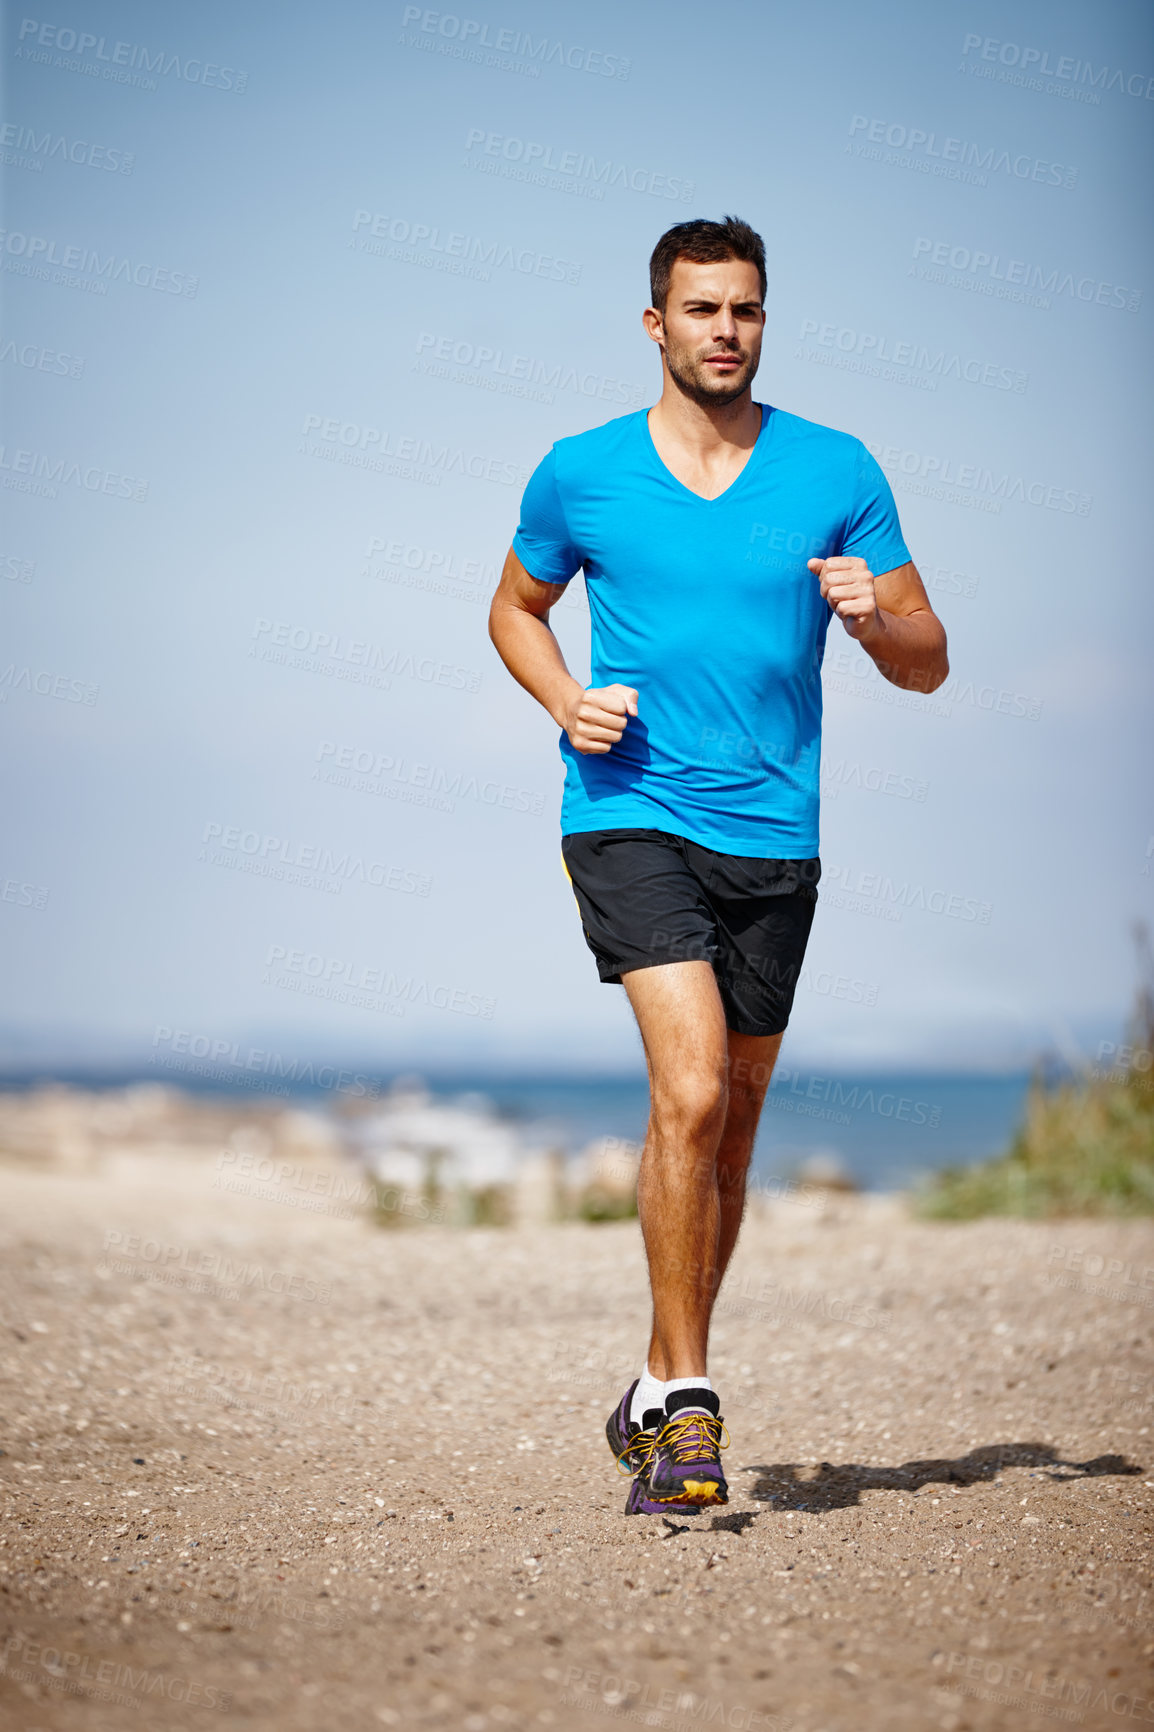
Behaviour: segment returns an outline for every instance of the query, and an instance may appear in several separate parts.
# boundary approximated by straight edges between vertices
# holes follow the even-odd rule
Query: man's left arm
[[[809,568],[820,580],[821,592],[850,635],[874,661],[885,678],[903,688],[931,693],[944,682],[949,672],[945,630],[930,605],[922,580],[912,560],[875,577],[862,557],[842,555],[808,562]]]

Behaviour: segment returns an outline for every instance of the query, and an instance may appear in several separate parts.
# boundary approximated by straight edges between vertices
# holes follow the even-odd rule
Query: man
[[[491,611],[490,635],[507,668],[555,719],[566,765],[561,852],[602,982],[623,984],[641,1029],[652,1101],[637,1190],[654,1309],[647,1362],[607,1423],[610,1448],[633,1477],[626,1513],[676,1512],[727,1502],[720,1402],[706,1371],[710,1314],[738,1234],[757,1122],[790,1011],[817,901],[821,661],[830,611],[892,683],[931,692],[948,675],[945,636],[902,538],[893,497],[881,470],[858,440],[751,399],[765,320],[765,247],[744,221],[680,223],[661,237],[650,260],[651,300],[643,325],[662,353],[663,390],[656,405],[556,443],[533,474]],[[547,616],[581,566],[590,606],[592,686],[585,690],[567,671]]]

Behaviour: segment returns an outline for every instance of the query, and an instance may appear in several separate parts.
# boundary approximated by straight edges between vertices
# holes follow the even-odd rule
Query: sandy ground
[[[119,1161],[93,1177],[0,1174],[4,1350],[0,1722],[27,1732],[177,1728],[558,1728],[922,1729],[1154,1724],[1150,1519],[1154,1456],[1154,1236],[1146,1225],[914,1225],[887,1199],[768,1204],[748,1222],[715,1325],[714,1375],[731,1435],[729,1510],[676,1522],[622,1516],[627,1482],[615,1475],[602,1427],[643,1346],[648,1311],[636,1226],[382,1231],[340,1201],[331,1174],[271,1191],[221,1189],[216,1164]]]

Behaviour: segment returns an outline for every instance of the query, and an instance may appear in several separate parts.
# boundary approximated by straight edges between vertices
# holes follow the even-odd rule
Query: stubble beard
[[[671,377],[683,394],[703,408],[724,406],[738,400],[749,387],[756,372],[759,358],[741,350],[731,351],[744,363],[734,375],[712,376],[692,349],[674,344],[666,333],[665,358]]]

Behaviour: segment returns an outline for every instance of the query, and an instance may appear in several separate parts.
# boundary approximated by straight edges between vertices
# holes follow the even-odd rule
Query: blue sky
[[[931,700],[901,705],[834,625],[827,650],[822,900],[788,1039],[795,1057],[825,1064],[1008,1066],[1042,1046],[1088,1049],[1115,1029],[1133,988],[1129,922],[1150,912],[1154,817],[1149,778],[1148,392],[1153,264],[1148,220],[1154,39],[1146,6],[739,4],[714,23],[689,7],[478,4],[466,14],[398,6],[155,10],[112,4],[8,14],[6,29],[3,636],[0,677],[7,824],[0,861],[7,1062],[241,1045],[409,1063],[575,1068],[638,1062],[624,994],[599,987],[559,859],[560,761],[553,724],[506,675],[485,635],[486,603],[515,526],[522,481],[555,439],[656,400],[658,357],[641,329],[650,248],[671,222],[735,210],[766,237],[769,319],[755,397],[865,438],[891,475],[906,537],[951,637],[952,682]],[[579,675],[589,624],[578,580],[553,622]]]

